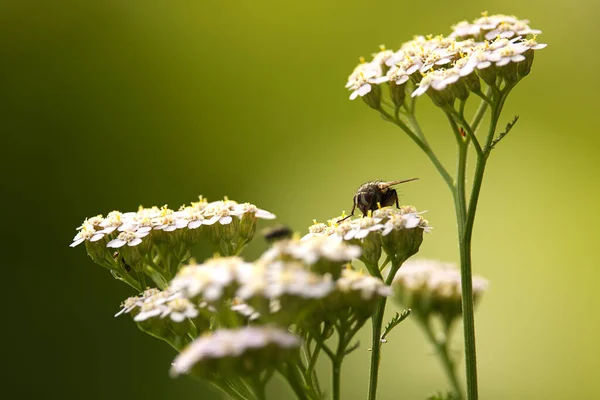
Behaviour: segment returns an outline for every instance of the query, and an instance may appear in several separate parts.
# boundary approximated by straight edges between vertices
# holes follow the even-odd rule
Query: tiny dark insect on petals
[[[277,225],[275,226],[266,228],[261,231],[262,235],[268,243],[272,243],[277,241],[292,238],[293,232],[288,226],[282,225]]]

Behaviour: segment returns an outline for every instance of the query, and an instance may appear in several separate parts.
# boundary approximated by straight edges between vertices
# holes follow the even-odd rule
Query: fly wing
[[[380,183],[379,186],[381,189],[388,188],[392,186],[408,182],[417,180],[420,178],[412,178],[410,179],[393,181]]]

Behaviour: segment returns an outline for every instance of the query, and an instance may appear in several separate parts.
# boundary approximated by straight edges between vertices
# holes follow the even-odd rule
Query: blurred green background
[[[166,345],[139,332],[128,318],[113,319],[121,301],[133,293],[86,257],[84,249],[67,247],[84,217],[115,210],[135,210],[139,204],[180,206],[203,194],[213,201],[224,195],[239,201],[250,201],[277,214],[279,221],[304,232],[314,217],[322,221],[350,207],[355,188],[365,180],[419,177],[421,181],[402,187],[402,202],[428,210],[427,217],[436,230],[427,236],[418,256],[458,261],[453,208],[447,189],[425,157],[397,128],[385,123],[360,101],[350,102],[343,84],[361,54],[367,56],[382,43],[394,48],[415,34],[448,33],[452,23],[477,17],[481,11],[514,14],[545,32],[539,39],[550,46],[537,54],[532,73],[515,89],[506,106],[503,124],[519,113],[519,124],[493,154],[484,185],[475,233],[474,269],[492,283],[476,314],[481,399],[600,399],[599,291],[598,222],[598,73],[600,53],[594,48],[600,14],[597,2],[586,0],[564,2],[511,0],[463,3],[434,0],[423,2],[373,1],[261,1],[5,0],[0,2],[2,176],[5,234],[2,247],[5,317],[2,327],[2,392],[10,398],[161,399],[214,399],[204,386],[188,379],[170,380],[167,369],[175,354]],[[430,392],[448,387],[435,357],[415,325],[409,321],[391,335],[382,364],[381,399],[424,399]],[[362,347],[350,356],[343,370],[344,399],[365,399],[368,369],[368,328],[362,332]],[[436,149],[449,164],[454,158],[454,144],[440,111],[420,101],[420,117]],[[251,259],[266,246],[258,239],[245,254]],[[320,370],[328,383],[327,363]],[[461,351],[460,334],[455,337],[457,351]]]

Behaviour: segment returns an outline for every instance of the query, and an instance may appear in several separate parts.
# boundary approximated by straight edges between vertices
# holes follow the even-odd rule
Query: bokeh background
[[[446,187],[423,155],[401,132],[383,121],[360,101],[350,102],[343,84],[361,54],[367,56],[383,43],[393,48],[417,34],[448,33],[451,23],[477,17],[481,11],[515,14],[545,32],[539,39],[550,46],[537,54],[533,70],[509,98],[503,121],[520,114],[519,124],[494,152],[484,184],[474,246],[474,270],[492,282],[476,314],[481,399],[600,399],[600,383],[598,215],[598,74],[600,53],[594,48],[600,14],[597,3],[589,0],[558,1],[417,2],[379,1],[262,1],[4,0],[0,2],[0,124],[2,131],[3,256],[2,391],[8,398],[119,399],[208,399],[217,397],[196,381],[168,378],[168,367],[175,354],[166,345],[139,332],[128,318],[113,319],[121,301],[133,293],[88,259],[83,248],[68,248],[75,229],[85,217],[114,210],[135,210],[139,204],[180,206],[202,194],[214,201],[225,194],[239,201],[250,201],[277,214],[280,220],[303,232],[314,218],[324,220],[350,208],[355,187],[367,180],[419,177],[420,181],[402,187],[402,201],[425,210],[435,230],[427,236],[418,256],[458,261],[453,209]],[[437,361],[414,323],[408,321],[393,333],[384,350],[380,399],[423,399],[435,390],[448,387]],[[366,398],[369,327],[361,335],[363,346],[349,357],[343,372],[344,399]],[[420,117],[436,149],[448,163],[454,158],[453,140],[439,111],[421,101]],[[257,239],[245,254],[255,258],[266,246]],[[271,388],[274,398],[286,398],[285,391],[277,383]],[[328,383],[328,365],[322,364],[323,380]],[[457,351],[461,351],[460,334],[455,338]]]

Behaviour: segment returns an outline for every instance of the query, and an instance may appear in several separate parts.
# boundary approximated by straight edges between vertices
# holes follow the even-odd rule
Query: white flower
[[[152,318],[160,316],[166,312],[168,315],[168,308],[167,303],[178,297],[179,295],[168,289],[162,291],[154,289],[145,291],[143,295],[143,301],[139,307],[141,311],[134,317],[134,321],[139,322]]]
[[[323,223],[317,223],[315,220],[313,224],[308,228],[309,232],[309,233],[304,236],[303,236],[301,240],[306,240],[314,236],[327,236],[332,235],[333,231],[332,227],[327,225]]]
[[[534,50],[544,49],[543,48],[547,47],[547,44],[541,44],[537,43],[535,36],[534,38],[521,41],[523,42],[521,43],[529,49]]]
[[[386,75],[389,81],[393,82],[397,85],[401,85],[408,81],[411,75],[408,70],[405,69],[403,63],[401,63],[393,66],[389,69]],[[415,67],[415,72],[417,69],[415,65]]]
[[[431,87],[436,88],[440,85],[444,78],[444,74],[442,70],[435,70],[427,73],[421,80],[418,85],[418,88],[410,95],[413,97],[419,96],[423,94]]]
[[[497,66],[503,66],[511,62],[520,62],[525,60],[525,56],[521,53],[523,53],[529,49],[527,47],[520,44],[510,44],[498,50],[492,54],[493,59],[496,63]]]
[[[124,231],[119,234],[117,238],[112,240],[107,243],[107,247],[114,248],[120,248],[126,244],[131,247],[136,246],[142,243],[142,239],[150,233],[148,231],[136,232],[128,231]]]
[[[89,241],[94,242],[99,240],[103,238],[105,234],[101,231],[97,231],[91,224],[86,224],[84,223],[81,227],[77,228],[80,229],[73,239],[73,241],[70,245],[70,247],[74,247],[85,241]]]
[[[254,321],[260,317],[260,313],[258,312],[252,307],[238,299],[233,299],[233,304],[230,309],[234,311],[245,317],[250,321]]]
[[[121,305],[122,309],[115,315],[115,317],[119,316],[125,313],[129,313],[133,310],[142,306],[145,302],[152,301],[159,301],[159,299],[172,295],[172,292],[163,292],[155,288],[148,288],[138,296],[130,297],[124,301]]]
[[[412,229],[420,226],[422,219],[419,214],[412,213],[407,214],[397,214],[390,216],[388,220],[384,223],[384,228],[381,234],[384,236],[388,235],[392,230],[408,229]]]
[[[497,37],[504,38],[511,38],[517,36],[536,35],[542,32],[539,30],[530,28],[527,24],[528,21],[511,21],[513,22],[504,21],[497,25],[496,28],[486,33],[485,38],[491,40]]]
[[[246,300],[256,296],[263,296],[268,284],[266,277],[266,264],[261,262],[254,262],[256,263],[240,265],[237,269],[237,276],[236,278],[240,285],[236,292],[236,296],[242,300]]]
[[[190,206],[182,209],[174,213],[178,221],[178,226],[182,226],[191,229],[196,229],[203,225],[210,225],[216,222],[216,217],[214,220],[206,219],[203,210],[197,207]]]
[[[380,218],[374,218],[366,216],[364,217],[345,222],[341,225],[348,225],[347,232],[343,236],[343,240],[362,239],[369,235],[368,234],[372,232],[376,232],[382,230],[383,225],[379,223],[383,220]]]
[[[132,218],[135,213],[126,213],[124,214],[118,211],[111,211],[106,217],[100,224],[101,227],[103,227],[103,231],[106,235],[112,232],[122,225],[122,224],[130,218]]]
[[[394,286],[398,286],[409,292],[417,292],[428,296],[432,296],[437,299],[456,300],[460,301],[461,295],[461,275],[455,264],[449,263],[445,263],[434,260],[409,260],[398,270],[392,284]],[[478,276],[473,276],[473,294],[475,298],[479,296],[488,288],[488,282],[485,278]]]
[[[94,228],[94,230],[100,230],[102,229],[101,225],[104,219],[101,215],[97,215],[95,216],[90,218],[86,218],[82,224],[82,225],[75,229],[80,230],[84,228]]]
[[[470,23],[466,21],[462,21],[452,27],[453,31],[449,36],[454,38],[461,37],[480,37],[481,33],[485,33],[484,38],[488,40],[494,39],[498,37],[503,38],[511,38],[517,36],[536,35],[542,31],[528,27],[529,20],[520,20],[513,16],[509,16],[500,14],[488,16],[485,12],[483,16]]]
[[[333,290],[334,284],[330,274],[320,275],[312,272],[305,269],[303,265],[291,262],[276,261],[268,265],[265,271],[265,277],[267,284],[265,291],[266,298],[277,299],[284,295],[290,295],[305,298],[324,298]]]
[[[173,210],[169,209],[164,205],[160,210],[159,214],[153,220],[153,225],[155,230],[162,230],[166,232],[171,232],[184,227],[187,225],[187,221],[181,220],[175,215]]]
[[[479,49],[472,52],[465,63],[464,61],[461,61],[462,68],[461,69],[461,76],[466,76],[473,72],[475,68],[479,70],[487,68],[492,65],[492,61],[490,60],[491,52],[487,50]]]
[[[299,262],[274,260],[268,263],[259,261],[238,270],[238,279],[239,287],[236,292],[236,297],[244,301],[254,297],[261,297],[273,300],[285,295],[289,295],[304,298],[322,298],[326,296],[332,291],[334,284],[330,274],[321,275],[312,272]]]
[[[437,49],[428,53],[423,61],[423,65],[420,69],[421,72],[425,73],[434,66],[444,65],[451,62],[455,53],[447,50],[448,49]]]
[[[275,219],[276,217],[275,215],[265,210],[257,208],[255,205],[248,203],[239,204],[235,205],[234,210],[230,213],[241,218],[245,214],[254,214],[257,218],[264,219]]]
[[[344,269],[340,278],[336,282],[336,289],[341,292],[346,293],[354,291],[359,292],[363,300],[367,301],[372,299],[376,295],[383,297],[391,296],[393,292],[391,287],[386,285],[381,279],[350,269]]]
[[[161,211],[157,207],[147,208],[140,207],[138,211],[130,217],[126,219],[123,223],[118,229],[120,231],[127,231],[148,232],[153,229],[154,222],[153,224],[154,219],[158,217]]]
[[[301,345],[301,338],[285,330],[273,327],[258,327],[250,326],[244,328],[233,330],[222,329],[210,334],[200,337],[193,342],[176,357],[172,365],[171,372],[172,376],[188,373],[195,365],[222,358],[227,359],[240,357],[250,351],[257,357],[270,359],[271,354],[275,358],[273,362],[280,357],[272,352],[272,347],[285,350],[296,348]],[[255,353],[260,349],[264,349],[264,352]],[[247,364],[252,365],[255,363],[249,363],[246,359]]]
[[[188,318],[193,318],[197,317],[199,313],[197,309],[188,299],[184,298],[176,298],[167,302],[162,313],[160,314],[160,318],[164,318],[168,315],[172,321],[178,323],[183,321]]]
[[[384,45],[379,45],[380,51],[377,53],[372,54],[373,59],[372,59],[371,63],[381,65],[379,66],[387,65],[388,60],[389,60],[394,56],[394,52],[390,50],[387,50]]]
[[[387,81],[387,77],[382,75],[382,69],[380,64],[372,63],[363,63],[358,65],[349,77],[346,86],[351,91],[350,100],[354,100],[359,96],[364,96],[371,92],[372,88],[371,85],[378,85],[383,82]]]
[[[183,296],[189,299],[200,296],[206,301],[210,302],[215,301],[220,299],[226,289],[236,283],[236,279],[239,269],[247,267],[246,263],[241,259],[237,257],[220,257],[211,259],[200,265],[191,265],[181,268],[170,284],[170,289],[174,292],[181,292]]]
[[[481,26],[476,24],[472,24],[465,20],[466,21],[461,21],[452,27],[453,31],[450,35],[450,37],[474,37],[478,36],[481,31]]]
[[[115,318],[125,313],[129,313],[130,312],[134,309],[142,306],[143,302],[144,299],[138,296],[134,296],[136,297],[130,297],[124,301],[121,305],[121,310],[115,314]]]
[[[167,308],[166,304],[161,304],[154,302],[146,302],[141,305],[139,313],[134,317],[134,321],[141,322],[151,318],[157,317],[163,313]]]
[[[295,259],[300,260],[309,265],[314,264],[321,259],[336,262],[346,262],[359,257],[361,253],[360,246],[350,245],[345,243],[339,238],[335,236],[314,236],[299,240],[292,240],[278,241],[273,247],[263,254],[261,260],[266,262],[273,261],[280,257],[290,256]]]
[[[228,200],[223,200],[225,201],[220,201],[209,203],[207,207],[203,211],[206,219],[207,218],[209,219],[204,224],[211,225],[218,222],[222,225],[226,225],[230,224],[233,220],[231,215],[234,215],[235,208],[238,204],[236,202]]]

